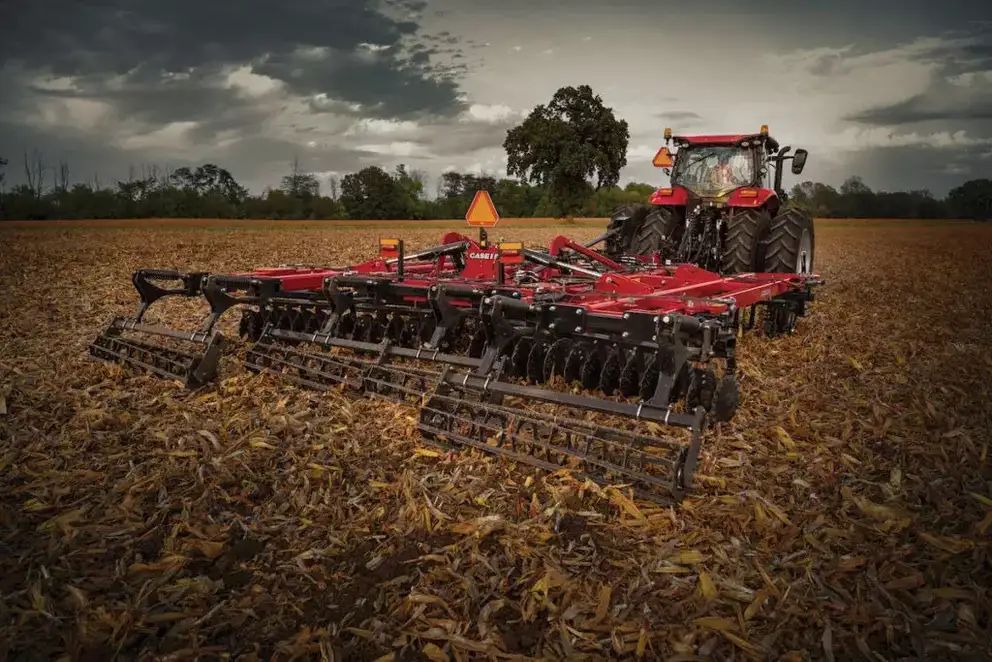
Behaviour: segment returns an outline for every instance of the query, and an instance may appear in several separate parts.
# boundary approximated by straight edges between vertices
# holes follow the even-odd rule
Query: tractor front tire
[[[735,212],[728,221],[720,271],[725,274],[760,272],[764,270],[764,245],[769,233],[772,218],[766,209],[743,209]]]
[[[648,255],[656,251],[661,251],[663,260],[665,256],[670,241],[678,240],[679,220],[672,207],[658,206],[652,206],[650,210],[637,229],[630,243],[628,252],[637,255]]]
[[[813,220],[807,213],[795,207],[788,207],[781,211],[772,222],[766,249],[765,271],[773,273],[792,273],[804,275],[813,273],[815,241]]]

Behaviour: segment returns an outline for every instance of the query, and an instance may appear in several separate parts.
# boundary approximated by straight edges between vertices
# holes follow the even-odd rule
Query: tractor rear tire
[[[766,248],[765,271],[773,273],[782,273],[809,274],[813,273],[815,246],[814,224],[812,218],[802,210],[794,207],[788,207],[780,212],[773,220]]]
[[[733,214],[728,221],[720,271],[725,274],[760,272],[764,270],[765,241],[767,240],[771,224],[771,217],[766,209],[743,209]]]
[[[607,227],[607,231],[618,229],[617,233],[607,238],[605,242],[605,254],[612,259],[616,259],[629,252],[630,244],[635,234],[650,210],[649,206],[642,204],[630,204],[619,208],[613,214]]]
[[[671,240],[676,240],[679,228],[679,220],[671,207],[659,206],[652,206],[650,210],[637,229],[630,243],[628,252],[637,255],[648,255],[656,251],[661,251],[663,260],[666,256],[665,252]]]
[[[615,257],[623,254],[645,256],[660,250],[663,255],[671,240],[677,238],[680,227],[680,220],[671,207],[635,204],[623,207],[616,212],[611,219],[608,229],[619,227],[622,231],[608,240],[607,249],[608,256]]]

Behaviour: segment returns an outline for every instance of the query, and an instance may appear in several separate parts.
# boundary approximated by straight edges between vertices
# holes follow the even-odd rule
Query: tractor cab
[[[782,188],[782,162],[787,158],[793,160],[792,170],[794,174],[801,174],[808,153],[800,148],[793,156],[785,157],[790,147],[781,148],[778,142],[768,135],[767,125],[763,125],[757,134],[746,134],[686,136],[672,136],[671,129],[665,128],[665,146],[660,149],[653,161],[654,166],[663,168],[670,177],[671,187],[658,189],[650,200],[652,204],[684,204],[690,197],[705,206],[758,206],[770,201],[775,208],[786,195]],[[674,156],[667,146],[672,144],[679,148]],[[774,169],[774,174],[769,172],[769,165]]]

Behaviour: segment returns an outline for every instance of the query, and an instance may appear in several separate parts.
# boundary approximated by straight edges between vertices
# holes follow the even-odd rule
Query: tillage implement
[[[419,429],[425,438],[449,448],[472,447],[551,471],[569,467],[600,483],[629,483],[640,497],[678,501],[690,488],[707,422],[732,419],[739,398],[734,350],[738,330],[759,305],[772,311],[772,332],[789,332],[804,314],[817,278],[793,273],[744,273],[726,276],[688,264],[664,265],[657,256],[620,263],[565,237],[557,237],[547,250],[531,250],[518,243],[488,244],[452,232],[437,246],[407,254],[402,240],[382,239],[378,258],[350,267],[279,267],[238,274],[185,273],[143,269],[132,277],[142,301],[135,317],[117,317],[89,348],[92,358],[127,363],[196,388],[214,379],[224,339],[213,327],[222,314],[235,306],[241,308],[240,335],[251,343],[244,362],[248,370],[277,373],[300,386],[321,390],[340,388],[419,406]],[[166,296],[204,297],[211,311],[200,330],[180,331],[141,322],[149,305]],[[200,347],[197,353],[152,344],[146,337],[170,338]]]

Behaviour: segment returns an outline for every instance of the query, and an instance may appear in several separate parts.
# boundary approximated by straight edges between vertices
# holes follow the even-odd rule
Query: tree
[[[48,167],[46,159],[42,153],[35,149],[33,150],[30,160],[26,149],[23,154],[23,162],[27,186],[32,192],[36,199],[40,200],[44,192],[45,185],[44,184]]]
[[[417,220],[422,219],[423,215],[420,208],[424,193],[424,183],[425,177],[423,171],[407,171],[405,164],[399,164],[396,169],[393,177],[402,195],[402,208],[406,210],[404,218],[411,218]]]
[[[8,162],[5,158],[0,157],[0,192],[4,191],[3,190],[3,186],[5,177],[5,168]]]
[[[955,216],[980,221],[992,220],[992,179],[975,179],[966,182],[948,192],[947,201],[951,211]]]
[[[410,211],[407,207],[405,192],[399,182],[378,166],[369,166],[357,172],[348,174],[342,179],[340,200],[350,219],[379,220],[407,218]]]
[[[281,189],[288,194],[301,200],[308,201],[319,195],[319,182],[314,174],[301,172],[299,168],[298,158],[294,158],[292,173],[283,177],[281,184]]]
[[[597,179],[595,189],[617,186],[621,169],[627,164],[626,153],[629,140],[629,129],[626,121],[616,119],[611,108],[605,107],[600,96],[594,95],[590,85],[562,87],[555,94],[549,104],[536,106],[521,124],[509,130],[503,145],[508,157],[507,172],[548,188],[548,199],[559,217],[571,216],[582,207],[593,190],[589,180],[595,175]]]
[[[56,189],[64,195],[68,193],[69,187],[69,182],[70,170],[68,161],[60,158],[58,167]]]
[[[871,190],[868,186],[864,184],[863,179],[858,175],[851,175],[842,183],[840,191],[841,195],[859,195],[870,194]]]

